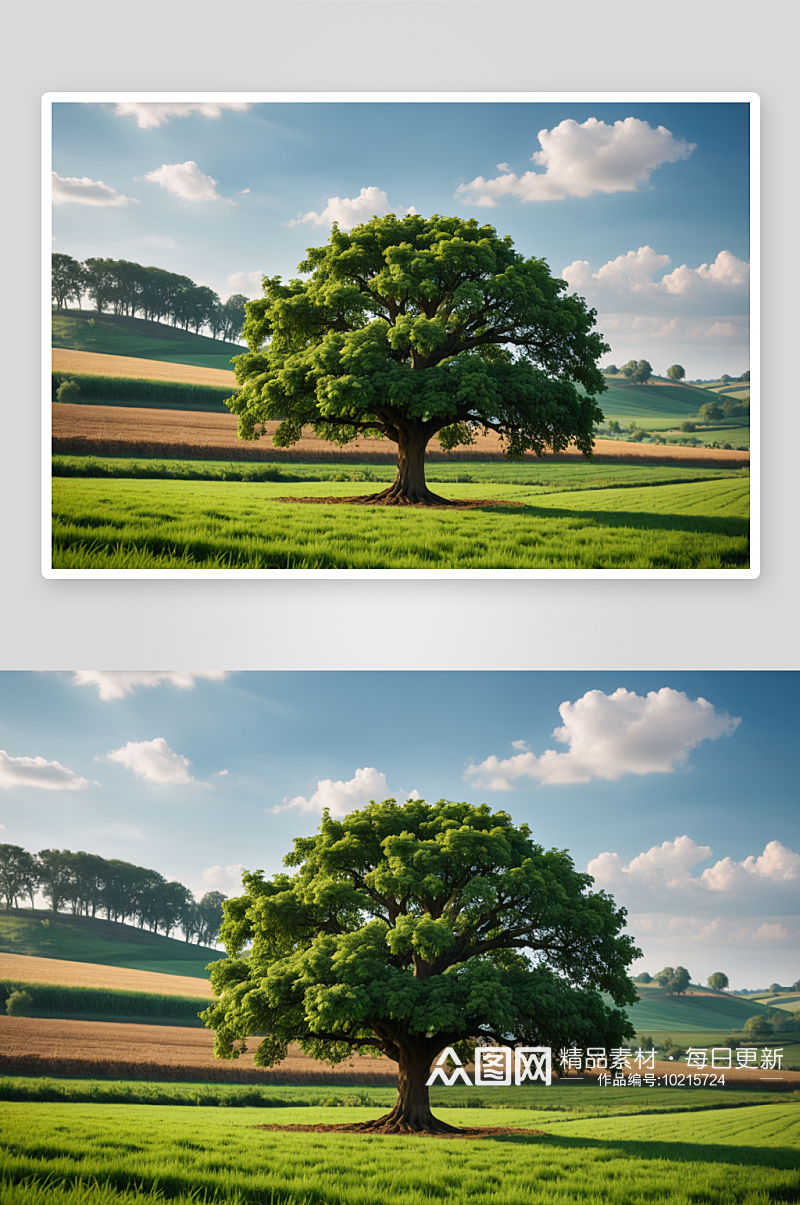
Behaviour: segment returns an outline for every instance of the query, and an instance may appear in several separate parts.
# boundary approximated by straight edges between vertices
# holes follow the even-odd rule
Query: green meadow
[[[451,499],[483,501],[484,505],[460,511],[297,503],[283,498],[347,497],[376,491],[347,481],[273,482],[72,478],[53,479],[53,567],[70,569],[165,568],[477,569],[532,568],[558,569],[743,568],[748,564],[749,480],[737,474],[701,477],[695,469],[695,480],[650,484],[644,468],[638,486],[633,465],[624,485],[612,483],[619,470],[611,465],[606,487],[598,487],[605,466],[588,466],[596,475],[591,486],[558,488],[559,475],[553,465],[546,484],[491,484],[485,480],[448,482],[444,494]]]
[[[238,1108],[46,1103],[6,1103],[2,1107],[2,1202],[29,1205],[43,1201],[77,1205],[154,1200],[227,1202],[305,1205],[418,1205],[434,1201],[482,1205],[637,1205],[643,1203],[750,1205],[797,1200],[800,1193],[800,1113],[795,1096],[770,1104],[744,1102],[733,1107],[684,1112],[678,1089],[631,1089],[645,1105],[647,1093],[674,1106],[651,1112],[615,1113],[625,1103],[625,1089],[608,1089],[609,1112],[592,1118],[541,1109],[437,1108],[438,1114],[454,1125],[534,1130],[469,1141],[324,1132],[285,1132],[252,1128],[267,1124],[353,1124],[375,1116],[375,1107]]]
[[[161,323],[143,319],[82,311],[52,314],[52,347],[192,365],[232,371],[231,358],[247,350],[244,346],[210,338]]]
[[[209,962],[222,956],[219,951],[150,932],[133,926],[95,918],[31,911],[26,916],[18,913],[0,913],[0,952],[54,959],[101,964],[189,977],[209,978],[206,967]]]

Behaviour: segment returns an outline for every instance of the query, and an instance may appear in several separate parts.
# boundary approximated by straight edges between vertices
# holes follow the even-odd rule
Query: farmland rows
[[[266,423],[267,434],[256,442],[238,441],[236,415],[127,407],[54,403],[53,408],[53,451],[62,453],[107,455],[178,456],[185,458],[222,458],[295,462],[372,463],[396,463],[396,448],[386,440],[367,438],[356,440],[341,449],[307,432],[291,449],[274,448],[270,439],[278,424]],[[748,452],[671,446],[633,444],[611,440],[597,440],[594,463],[673,464],[716,467],[743,467],[749,465]],[[447,453],[437,450],[437,440],[431,442],[427,460],[447,462],[507,461],[497,436],[491,433],[478,436],[472,448]],[[584,462],[581,454],[573,450],[558,457],[547,457],[545,463]],[[515,464],[536,463],[538,458],[531,452]]]

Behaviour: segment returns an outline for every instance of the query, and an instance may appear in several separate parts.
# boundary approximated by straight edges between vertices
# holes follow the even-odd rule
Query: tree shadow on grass
[[[584,1151],[610,1157],[617,1153],[639,1160],[726,1164],[767,1167],[777,1170],[798,1170],[800,1154],[795,1147],[751,1147],[738,1144],[723,1144],[644,1140],[617,1138],[606,1140],[560,1135],[549,1132],[544,1139],[523,1134],[515,1135],[499,1135],[490,1141],[523,1145],[547,1144],[548,1148],[557,1147],[566,1152]],[[785,1199],[797,1200],[797,1195]]]
[[[515,516],[525,514],[542,520],[558,518],[576,521],[582,525],[629,529],[683,532],[691,534],[708,534],[742,538],[749,537],[750,524],[749,519],[736,516],[708,516],[589,510],[574,510],[521,504],[517,506],[503,505],[473,508],[479,513]]]

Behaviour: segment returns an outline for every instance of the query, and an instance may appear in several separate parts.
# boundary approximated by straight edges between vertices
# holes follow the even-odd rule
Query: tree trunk
[[[387,1133],[460,1133],[459,1129],[436,1118],[431,1111],[427,1083],[430,1073],[431,1060],[436,1051],[432,1052],[430,1043],[423,1040],[400,1048],[397,1101],[390,1112],[372,1121],[363,1123],[359,1128],[365,1131]]]
[[[431,492],[425,483],[425,450],[430,436],[421,429],[422,424],[416,424],[406,429],[398,429],[398,454],[397,475],[391,487],[373,496],[371,500],[377,504],[390,505],[449,505],[450,501]]]

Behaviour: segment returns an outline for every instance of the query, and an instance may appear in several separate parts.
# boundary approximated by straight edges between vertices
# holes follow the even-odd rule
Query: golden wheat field
[[[236,415],[116,406],[53,403],[53,450],[60,453],[156,456],[178,454],[187,458],[260,459],[295,461],[338,460],[353,462],[395,462],[397,448],[388,441],[362,437],[341,449],[306,430],[300,441],[289,449],[274,448],[271,438],[279,423],[266,423],[266,435],[256,442],[238,440]],[[597,440],[595,446],[595,463],[672,464],[739,468],[749,466],[750,454],[744,451],[636,444],[610,440]],[[442,452],[437,440],[430,441],[429,458],[443,460],[478,460],[501,457],[502,448],[498,437],[492,433],[478,436],[474,445],[451,455]],[[581,452],[571,450],[554,459],[565,461],[582,460]],[[523,460],[536,461],[535,454],[529,452]]]
[[[236,383],[233,371],[140,358],[120,356],[69,349],[52,348],[52,371],[174,382],[199,385],[210,385],[236,388]]]
[[[0,979],[31,983],[59,984],[72,987],[87,987],[146,992],[158,994],[213,999],[213,993],[207,979],[96,964],[54,959],[0,952]]]

